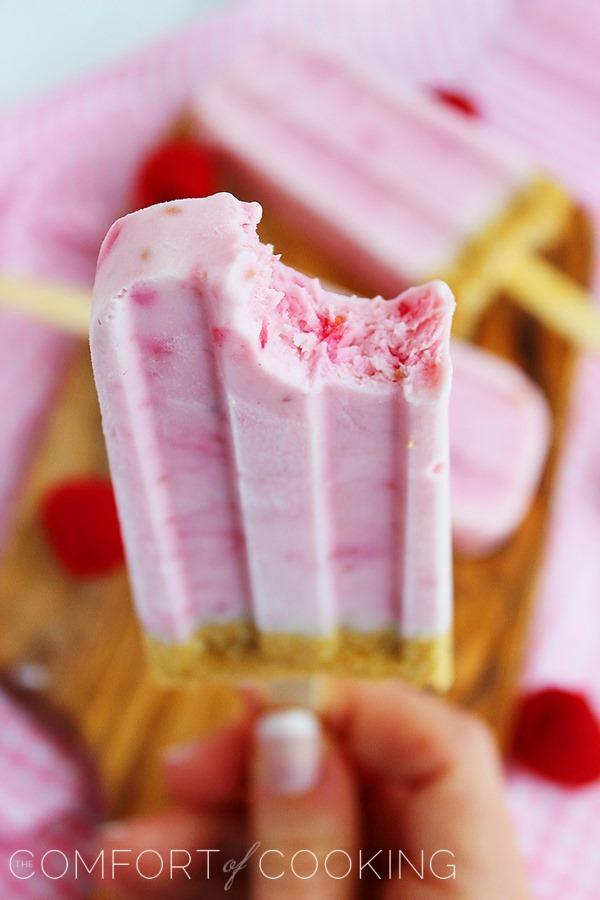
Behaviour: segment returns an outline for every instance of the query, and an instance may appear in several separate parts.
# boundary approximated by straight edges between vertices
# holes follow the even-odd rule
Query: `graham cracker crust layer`
[[[398,678],[441,691],[448,689],[452,681],[452,637],[450,632],[429,638],[401,638],[389,630],[367,633],[342,628],[335,636],[325,638],[275,633],[257,636],[252,625],[245,622],[237,621],[232,623],[206,625],[185,643],[169,643],[147,636],[146,641],[151,664],[158,678],[169,683],[182,683],[209,678],[224,681],[305,677],[318,674],[372,678]]]

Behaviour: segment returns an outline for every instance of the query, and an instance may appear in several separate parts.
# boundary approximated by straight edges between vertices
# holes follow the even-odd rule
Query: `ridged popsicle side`
[[[206,655],[202,671],[244,659],[289,660],[316,667],[343,654],[378,670],[386,653],[398,668],[404,641],[435,648],[446,638],[451,618],[450,533],[448,490],[449,331],[454,302],[447,286],[435,282],[389,301],[342,297],[280,265],[256,237],[257,210],[224,194],[210,199],[178,202],[176,214],[156,206],[123,219],[101,257],[91,328],[92,355],[110,461],[139,616],[154,644],[180,648],[184,659]]]

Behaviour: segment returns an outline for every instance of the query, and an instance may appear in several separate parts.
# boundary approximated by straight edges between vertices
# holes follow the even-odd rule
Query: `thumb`
[[[290,709],[268,713],[258,722],[255,733],[252,790],[252,816],[253,838],[260,843],[253,869],[253,900],[268,900],[284,896],[290,900],[344,900],[353,896],[353,871],[358,841],[358,810],[354,784],[350,770],[334,746],[325,739],[318,719],[307,709]]]

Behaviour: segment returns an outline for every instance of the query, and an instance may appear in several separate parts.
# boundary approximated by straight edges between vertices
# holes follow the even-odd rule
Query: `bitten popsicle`
[[[337,295],[284,265],[255,235],[262,208],[220,193],[209,198],[162,204],[129,215],[113,224],[100,250],[91,321],[91,350],[105,434],[137,608],[153,658],[164,675],[175,678],[301,675],[325,671],[373,676],[397,675],[442,688],[450,683],[452,609],[448,456],[449,334],[454,302],[450,290],[440,281],[407,291],[392,301]]]

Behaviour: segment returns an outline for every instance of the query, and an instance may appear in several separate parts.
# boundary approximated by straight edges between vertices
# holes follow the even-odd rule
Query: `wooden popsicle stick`
[[[533,253],[512,255],[501,275],[501,284],[515,302],[552,330],[561,334],[577,346],[600,353],[600,313],[589,292],[577,282],[548,261]]]
[[[91,302],[89,293],[69,285],[0,273],[0,305],[15,312],[25,314],[42,322],[80,337],[86,337],[88,333]]]

